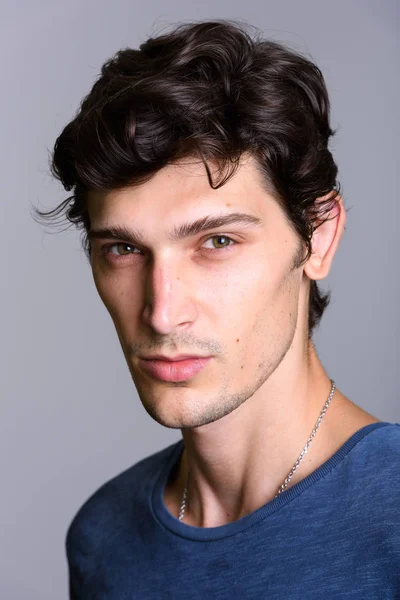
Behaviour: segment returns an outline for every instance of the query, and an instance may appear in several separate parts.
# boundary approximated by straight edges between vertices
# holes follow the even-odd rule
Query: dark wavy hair
[[[210,185],[215,189],[223,185],[236,171],[240,157],[245,151],[253,156],[262,173],[266,188],[279,202],[300,239],[304,250],[299,266],[310,257],[312,232],[327,219],[341,189],[337,181],[337,167],[328,148],[328,139],[335,133],[330,126],[330,104],[324,78],[318,67],[304,56],[277,42],[263,39],[257,29],[252,36],[245,26],[232,21],[218,20],[180,25],[169,32],[149,39],[137,49],[127,48],[120,50],[102,66],[100,75],[87,96],[83,99],[73,120],[67,124],[57,139],[51,157],[51,173],[72,195],[51,211],[34,210],[34,218],[54,223],[63,212],[70,223],[84,229],[83,247],[90,261],[91,249],[87,234],[90,228],[86,197],[88,190],[121,188],[146,182],[160,169],[175,160],[191,156],[199,156],[204,163]],[[331,298],[329,293],[323,294],[315,281],[310,280],[308,328],[310,338]],[[207,160],[218,165],[217,178],[213,181]]]

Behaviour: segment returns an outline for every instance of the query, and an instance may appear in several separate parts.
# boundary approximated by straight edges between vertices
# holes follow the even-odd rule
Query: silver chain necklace
[[[331,380],[332,387],[328,398],[318,418],[317,422],[308,439],[306,444],[291,470],[275,497],[276,498],[287,486],[307,451],[309,446],[315,435],[317,431],[329,405],[333,397],[336,386],[333,380]],[[186,485],[184,490],[180,509],[179,520],[182,521],[184,514],[186,505],[187,487],[189,473],[188,473]]]

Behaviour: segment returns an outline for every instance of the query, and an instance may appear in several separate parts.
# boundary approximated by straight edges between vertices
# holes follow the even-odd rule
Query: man
[[[345,210],[336,179],[337,169],[327,145],[330,137],[329,100],[322,73],[311,61],[279,44],[251,36],[236,24],[222,21],[187,24],[142,45],[139,50],[123,49],[104,65],[100,77],[56,142],[52,172],[73,195],[61,206],[47,214],[51,219],[72,200],[67,219],[85,229],[85,244],[97,290],[114,323],[132,378],[145,409],[162,426],[182,429],[181,441],[143,460],[106,483],[83,504],[70,525],[66,539],[71,598],[104,600],[178,598],[394,598],[400,596],[400,547],[399,494],[400,424],[381,421],[352,403],[331,381],[318,357],[311,337],[329,300],[316,283],[327,276],[345,226]]]

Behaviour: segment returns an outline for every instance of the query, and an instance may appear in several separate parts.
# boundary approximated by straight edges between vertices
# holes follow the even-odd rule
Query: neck
[[[237,520],[273,499],[302,451],[328,398],[332,385],[316,354],[315,348],[311,345],[303,364],[299,364],[296,369],[291,364],[291,376],[285,373],[274,374],[256,393],[233,412],[219,420],[198,428],[182,430],[185,447],[174,488],[178,506],[189,475],[184,523],[201,527],[213,527]],[[339,414],[337,409],[343,396],[336,390],[331,402],[305,457],[293,476],[286,489],[294,485],[322,464],[341,443],[335,436]]]

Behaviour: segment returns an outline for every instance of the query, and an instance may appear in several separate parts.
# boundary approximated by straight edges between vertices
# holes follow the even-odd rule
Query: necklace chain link
[[[335,382],[331,380],[332,387],[328,398],[317,420],[316,424],[309,437],[306,444],[288,475],[279,489],[274,498],[278,497],[285,489],[292,478],[308,449],[316,433],[333,397],[336,387]],[[179,519],[181,521],[183,520],[186,504],[187,491],[189,475],[188,472],[186,485],[184,490],[180,508]]]

